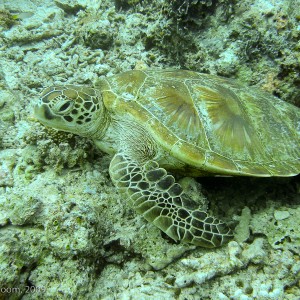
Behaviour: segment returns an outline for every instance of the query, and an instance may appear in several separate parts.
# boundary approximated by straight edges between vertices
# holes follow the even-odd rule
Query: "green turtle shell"
[[[130,117],[136,122],[142,124],[151,135],[156,142],[172,156],[189,165],[206,173],[226,175],[271,176],[292,176],[298,174],[300,169],[300,109],[264,92],[245,86],[233,80],[211,75],[181,70],[133,70],[99,81],[96,87],[101,90],[104,103],[107,109],[120,118]]]

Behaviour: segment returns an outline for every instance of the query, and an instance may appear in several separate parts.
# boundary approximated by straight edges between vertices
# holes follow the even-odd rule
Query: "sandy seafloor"
[[[45,128],[33,118],[32,107],[43,88],[52,84],[67,83],[92,85],[99,77],[112,75],[129,69],[151,67],[163,68],[168,67],[188,69],[235,78],[249,85],[254,85],[299,106],[300,102],[300,0],[195,1],[79,0],[0,0],[0,241],[0,299],[274,299],[300,299],[300,192],[299,177],[281,179],[227,178],[205,178],[196,180],[194,193],[206,202],[208,209],[235,228],[235,239],[219,249],[208,249],[174,243],[153,226],[136,214],[112,184],[108,175],[109,156],[100,152],[86,139],[66,133],[59,133]]]

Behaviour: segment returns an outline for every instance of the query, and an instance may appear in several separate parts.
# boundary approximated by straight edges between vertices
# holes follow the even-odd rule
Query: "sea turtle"
[[[269,176],[293,176],[300,172],[300,112],[299,108],[259,91],[242,85],[233,80],[211,75],[182,70],[129,70],[128,71],[105,79],[101,79],[92,87],[69,85],[57,85],[45,89],[35,109],[35,115],[40,122],[47,126],[91,138],[100,149],[113,155],[109,169],[111,178],[116,186],[128,195],[134,209],[176,241],[180,241],[206,247],[220,246],[231,239],[233,233],[226,224],[209,215],[198,206],[166,170],[194,176],[219,175],[231,175],[264,177]]]

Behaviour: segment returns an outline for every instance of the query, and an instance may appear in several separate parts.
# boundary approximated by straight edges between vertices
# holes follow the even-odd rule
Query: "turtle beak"
[[[54,128],[58,130],[69,132],[73,132],[75,131],[71,129],[74,127],[73,124],[67,124],[66,126],[66,122],[61,116],[54,114],[48,106],[48,105],[43,103],[41,104],[37,104],[34,108],[34,115],[37,120],[45,126]]]
[[[42,105],[38,105],[38,104],[34,106],[34,116],[37,120],[42,121],[44,113],[44,108],[43,110]]]
[[[38,120],[42,121],[47,120],[51,120],[55,118],[55,115],[52,114],[48,106],[44,104],[40,105],[36,105],[34,109],[34,114]]]

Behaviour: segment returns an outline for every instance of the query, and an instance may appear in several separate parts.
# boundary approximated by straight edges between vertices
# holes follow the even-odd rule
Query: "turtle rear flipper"
[[[158,163],[152,160],[148,161],[142,165],[131,158],[128,154],[120,153],[115,155],[110,164],[110,175],[115,185],[123,192],[127,193],[131,200],[133,208],[147,220],[155,225],[169,236],[176,241],[180,241],[210,248],[220,246],[230,240],[233,236],[231,231],[226,224],[209,215],[200,209],[198,204],[187,195],[183,191],[180,185],[176,183],[174,177],[167,174],[166,170],[159,167]]]

